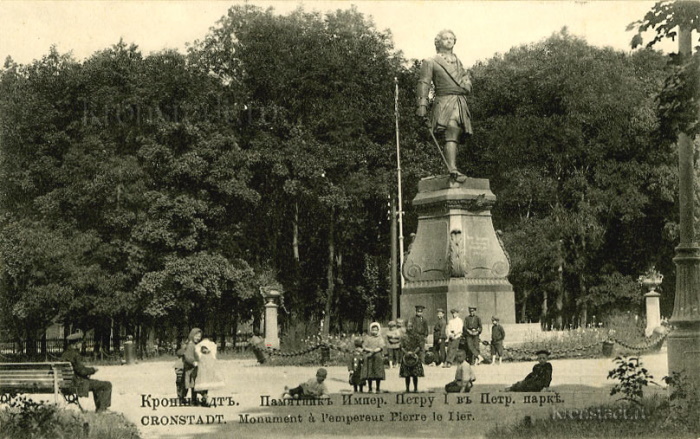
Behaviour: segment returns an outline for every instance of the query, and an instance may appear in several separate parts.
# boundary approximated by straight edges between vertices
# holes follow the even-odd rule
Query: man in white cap
[[[463,327],[463,321],[459,316],[459,310],[455,308],[450,310],[452,317],[449,321],[446,327],[447,345],[448,346],[446,363],[442,367],[451,367],[455,360],[457,352],[459,351],[459,346],[462,335]]]

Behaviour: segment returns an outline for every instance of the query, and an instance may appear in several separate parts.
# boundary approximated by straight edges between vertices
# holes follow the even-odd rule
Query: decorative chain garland
[[[295,357],[305,355],[319,349],[334,350],[348,354],[353,352],[350,349],[324,342],[320,342],[313,345],[306,349],[289,352],[282,352],[281,350],[267,347],[259,350],[270,356],[287,357]],[[624,341],[614,337],[610,337],[609,342],[616,343],[626,349],[637,351],[639,352],[649,350],[658,346],[667,338],[668,334],[666,333],[637,346],[632,345]],[[597,346],[602,342],[598,341],[584,346],[579,346],[552,352],[552,356],[559,356],[575,352],[584,352]],[[535,350],[510,347],[506,347],[505,350],[515,353],[527,355],[535,355]],[[110,354],[101,349],[99,353],[109,359],[116,359],[122,356],[119,354]],[[61,357],[48,351],[48,356],[54,359],[60,359]],[[484,346],[489,346],[490,342],[485,340],[481,342]],[[0,354],[0,359],[10,359],[7,356]]]
[[[340,346],[333,345],[325,342],[321,342],[313,345],[306,349],[292,352],[283,352],[278,349],[270,348],[265,348],[263,352],[270,356],[289,357],[301,356],[319,349],[323,349],[334,350],[345,353],[352,353],[350,349]],[[645,351],[656,347],[662,343],[669,334],[660,334],[659,336],[640,345],[634,346],[622,340],[612,337],[608,341],[618,344],[624,348],[637,351]],[[578,346],[562,350],[552,352],[552,356],[559,356],[576,352],[582,352],[587,351],[598,346],[602,342],[598,341],[582,346]],[[509,347],[504,349],[512,352],[527,355],[535,355],[536,350]],[[481,343],[486,346],[490,345],[490,341],[482,341]]]

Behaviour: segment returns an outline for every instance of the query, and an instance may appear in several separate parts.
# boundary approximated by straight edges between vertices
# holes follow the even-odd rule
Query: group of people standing
[[[434,361],[437,366],[450,367],[456,363],[456,357],[459,350],[465,350],[467,362],[472,365],[478,365],[483,359],[480,353],[481,342],[480,337],[483,330],[482,320],[476,313],[477,307],[469,307],[469,315],[462,319],[459,310],[455,308],[451,309],[452,318],[447,322],[444,310],[440,308],[437,309],[437,317],[433,329],[433,351]],[[491,354],[494,360],[500,362],[503,356],[503,342],[505,338],[505,331],[501,325],[498,317],[492,315],[491,348]],[[425,307],[416,305],[416,315],[411,318],[417,333],[426,341],[428,334],[428,325],[423,315]],[[386,336],[390,338],[392,322],[390,322],[390,331]]]
[[[425,306],[417,305],[413,316],[404,324],[404,320],[389,321],[387,332],[382,336],[380,323],[376,322],[370,324],[368,333],[361,338],[355,340],[355,349],[348,365],[350,376],[349,381],[355,391],[363,391],[366,383],[370,392],[381,392],[381,382],[386,376],[384,365],[384,352],[388,357],[389,369],[399,367],[399,376],[405,379],[406,392],[410,392],[411,384],[416,393],[419,378],[424,376],[424,363],[433,363],[426,360],[426,352],[425,348],[429,331],[428,322],[424,315]],[[464,377],[464,381],[473,381],[474,376],[470,365],[476,365],[483,359],[480,354],[480,336],[482,332],[481,319],[476,314],[476,307],[469,307],[469,315],[463,320],[459,317],[459,309],[451,309],[452,318],[447,322],[443,309],[437,309],[437,319],[433,327],[433,356],[435,365],[445,367],[458,366],[459,381]],[[498,359],[499,363],[503,355],[503,343],[505,332],[497,317],[493,316],[491,351],[494,362]],[[461,382],[457,387],[461,389],[465,387]]]
[[[407,323],[405,331],[393,321],[389,323],[389,329],[385,335],[381,335],[381,326],[377,321],[370,324],[368,334],[355,340],[355,349],[348,365],[348,369],[350,374],[349,381],[355,392],[363,392],[366,383],[370,392],[381,393],[381,381],[386,379],[384,352],[386,348],[389,358],[389,369],[399,366],[399,376],[405,378],[406,390],[409,391],[409,386],[412,380],[415,392],[417,389],[418,378],[424,376],[423,363],[425,338],[419,331],[423,329],[422,323],[411,318]]]
[[[458,309],[451,309],[452,318],[446,323],[442,309],[437,309],[437,321],[434,326],[433,343],[433,348],[436,355],[436,364],[439,365],[444,362],[443,367],[451,367],[454,363],[458,350],[464,350],[467,355],[467,363],[477,366],[483,359],[480,353],[481,342],[480,337],[483,330],[482,320],[476,313],[477,307],[469,307],[469,315],[461,320]],[[492,364],[500,363],[504,353],[504,347],[505,331],[497,316],[492,316],[491,341],[490,345],[491,349]]]

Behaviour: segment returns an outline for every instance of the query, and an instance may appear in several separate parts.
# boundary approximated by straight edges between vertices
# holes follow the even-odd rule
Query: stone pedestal
[[[646,310],[646,321],[645,336],[650,337],[655,329],[661,326],[660,305],[660,294],[654,290],[652,290],[645,294]]]
[[[493,227],[490,210],[497,199],[490,189],[488,179],[467,178],[465,182],[457,182],[446,176],[424,178],[419,183],[419,191],[412,203],[420,215],[414,241],[409,246],[402,269],[405,281],[400,300],[402,317],[407,318],[413,315],[415,305],[424,305],[426,309],[424,314],[432,324],[438,307],[448,311],[452,308],[460,309],[462,316],[466,316],[468,307],[475,306],[484,326],[485,333],[490,327],[490,319],[493,314],[499,316],[502,324],[515,323],[514,290],[506,277],[509,273],[510,263],[504,248]]]
[[[278,314],[278,305],[272,300],[265,304],[265,346],[270,348],[279,349],[280,343],[278,332],[278,322],[277,318]]]

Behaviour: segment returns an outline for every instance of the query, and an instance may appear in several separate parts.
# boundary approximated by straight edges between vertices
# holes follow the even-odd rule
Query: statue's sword
[[[435,136],[431,127],[427,127],[436,146],[442,158],[443,162],[447,168],[448,172],[452,172],[447,161],[445,156]]]

